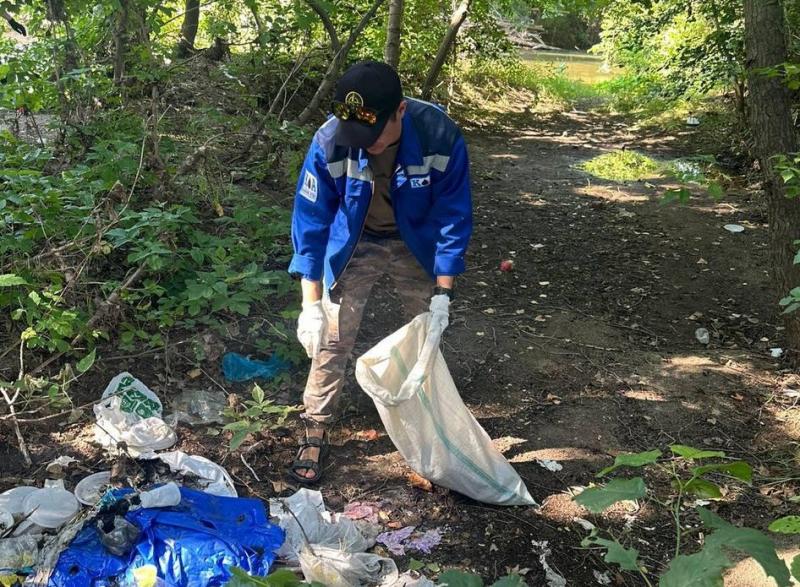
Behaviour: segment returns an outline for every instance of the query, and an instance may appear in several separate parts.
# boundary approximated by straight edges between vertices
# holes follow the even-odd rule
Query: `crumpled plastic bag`
[[[189,455],[181,451],[170,451],[155,456],[168,465],[172,472],[192,474],[198,478],[197,486],[204,492],[223,497],[237,497],[238,493],[230,476],[224,468],[204,457],[195,455]]]
[[[375,538],[380,531],[379,527],[368,522],[351,520],[342,514],[333,514],[327,511],[320,492],[303,488],[287,499],[270,499],[270,513],[287,535],[277,555],[290,561],[298,561],[307,581],[318,581],[329,587],[357,587],[363,585],[390,584],[398,578],[398,568],[391,559],[364,552],[375,544]]]
[[[354,553],[343,552],[339,549],[314,545],[310,548],[304,546],[299,555],[299,562],[306,582],[317,581],[328,587],[349,587],[378,584],[394,584],[398,577],[398,570],[394,560],[373,554],[360,552]]]
[[[340,514],[332,514],[326,510],[321,492],[302,488],[287,499],[270,499],[270,516],[277,519],[278,524],[286,533],[286,540],[278,552],[278,556],[293,562],[299,560],[299,554],[307,540],[313,545],[336,548],[344,552],[363,552],[374,546],[378,528],[373,532],[368,532],[369,528],[362,524],[361,529],[357,523]]]
[[[102,401],[93,407],[96,419],[95,432],[95,441],[114,454],[125,452],[118,448],[119,443],[125,443],[129,455],[136,457],[171,447],[177,440],[175,432],[162,420],[162,404],[156,395],[143,383],[126,371],[113,378],[102,395]]]
[[[230,352],[223,355],[222,366],[223,374],[228,381],[241,382],[257,378],[270,379],[274,378],[277,374],[289,368],[290,364],[274,353],[268,361],[263,361],[246,357],[237,353]]]

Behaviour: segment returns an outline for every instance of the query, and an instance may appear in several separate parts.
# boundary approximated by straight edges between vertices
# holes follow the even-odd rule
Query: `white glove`
[[[443,332],[449,324],[449,313],[450,297],[444,294],[440,294],[432,296],[430,305],[431,321],[431,329],[435,328],[439,329],[439,332]]]
[[[298,318],[297,336],[299,341],[310,358],[315,358],[319,353],[325,337],[327,329],[327,321],[321,299],[320,301],[309,303],[303,303],[301,312]]]

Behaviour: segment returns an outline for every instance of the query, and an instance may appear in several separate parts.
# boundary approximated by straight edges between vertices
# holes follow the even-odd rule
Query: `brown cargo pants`
[[[432,292],[433,282],[402,240],[398,238],[379,239],[363,235],[348,265],[330,295],[322,299],[328,322],[328,335],[318,355],[312,362],[303,398],[306,411],[304,417],[320,423],[330,423],[334,418],[334,410],[344,382],[345,370],[354,346],[360,326],[364,309],[374,284],[386,274],[390,277],[409,319],[427,310]]]

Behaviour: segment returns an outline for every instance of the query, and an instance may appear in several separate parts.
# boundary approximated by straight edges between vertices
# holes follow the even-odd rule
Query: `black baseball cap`
[[[392,114],[396,111],[403,99],[401,81],[396,71],[388,64],[376,61],[362,61],[351,66],[338,81],[334,96],[334,102],[360,105],[377,113],[377,120],[373,125],[351,118],[346,120],[340,119],[335,138],[336,144],[358,148],[367,148],[375,143]]]

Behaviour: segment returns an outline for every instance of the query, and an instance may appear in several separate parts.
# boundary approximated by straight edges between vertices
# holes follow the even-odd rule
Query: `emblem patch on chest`
[[[410,179],[410,184],[412,188],[422,188],[431,185],[430,176],[426,176],[424,177],[416,177]]]

